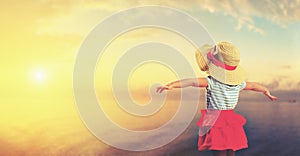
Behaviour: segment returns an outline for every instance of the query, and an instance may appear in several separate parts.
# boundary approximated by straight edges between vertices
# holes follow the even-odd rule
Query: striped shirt
[[[239,92],[246,86],[246,82],[242,82],[241,84],[237,85],[228,85],[220,82],[210,76],[209,76],[206,78],[208,82],[207,93],[207,109],[227,110],[235,108],[237,104],[239,96]]]

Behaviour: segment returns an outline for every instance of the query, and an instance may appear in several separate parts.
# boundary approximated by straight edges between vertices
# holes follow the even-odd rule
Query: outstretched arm
[[[157,87],[157,88],[156,92],[160,93],[164,91],[165,90],[169,90],[173,88],[183,88],[191,86],[196,87],[207,87],[208,84],[206,78],[198,78],[196,79],[184,79],[176,81],[169,83],[164,86]]]
[[[264,95],[266,95],[269,99],[273,101],[278,99],[277,98],[277,97],[274,96],[270,94],[270,91],[264,86],[255,82],[246,82],[246,88],[245,86],[244,90],[250,90],[264,93]]]

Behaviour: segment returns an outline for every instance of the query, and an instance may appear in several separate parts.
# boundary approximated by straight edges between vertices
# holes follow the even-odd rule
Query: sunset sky
[[[126,1],[108,0],[61,0],[57,1],[49,0],[36,0],[24,1],[12,0],[2,1],[0,5],[0,17],[1,21],[0,38],[0,54],[1,70],[0,92],[1,96],[0,107],[0,125],[18,125],[18,119],[27,116],[22,124],[26,125],[26,118],[29,123],[49,109],[53,112],[46,114],[53,117],[57,114],[63,114],[66,109],[74,115],[75,110],[72,87],[74,65],[77,54],[82,43],[95,26],[106,18],[122,10],[138,6],[151,5],[165,6],[178,9],[190,15],[203,25],[215,41],[229,41],[238,47],[241,53],[241,64],[247,71],[249,75],[249,81],[255,81],[265,84],[272,90],[300,90],[300,51],[300,1],[284,0],[280,1],[268,0],[263,1],[257,0],[233,0],[175,0],[130,0]],[[164,30],[152,28],[146,28],[130,31],[120,36],[108,46],[103,56],[99,61],[95,73],[95,84],[100,93],[107,90],[111,91],[110,79],[115,65],[118,61],[118,57],[128,49],[140,43],[152,41],[166,43],[180,50],[185,57],[189,59],[192,66],[198,76],[204,76],[198,68],[194,58],[194,49],[187,41],[177,34]],[[138,67],[132,74],[128,81],[131,90],[139,90],[147,95],[148,90],[144,89],[155,83],[166,83],[177,79],[175,72],[162,65],[149,63]],[[137,100],[142,103],[147,102],[151,97]],[[30,105],[24,105],[20,103],[27,103]]]
[[[235,44],[241,50],[242,64],[249,74],[249,80],[262,82],[267,84],[279,82],[279,86],[275,85],[274,89],[296,89],[300,84],[299,77],[300,73],[299,62],[300,54],[298,50],[300,47],[300,18],[299,1],[237,1],[233,2],[229,1],[168,1],[98,1],[94,0],[84,1],[30,1],[29,2],[14,1],[1,1],[1,54],[2,90],[1,94],[5,97],[12,96],[22,96],[48,88],[47,91],[53,91],[55,90],[64,91],[72,88],[72,71],[76,56],[80,46],[84,39],[93,28],[105,18],[121,10],[136,6],[151,5],[159,5],[173,7],[181,10],[189,14],[200,22],[208,31],[216,42],[221,41],[229,41]],[[127,35],[126,40],[134,44],[135,37]],[[184,52],[192,58],[190,61],[193,65],[193,58],[194,52]],[[151,36],[140,35],[140,40],[144,38],[154,40]],[[165,82],[164,77],[161,77],[162,82]],[[137,33],[146,33],[147,30]],[[201,75],[200,70],[196,71]],[[171,33],[165,35],[175,35]]]

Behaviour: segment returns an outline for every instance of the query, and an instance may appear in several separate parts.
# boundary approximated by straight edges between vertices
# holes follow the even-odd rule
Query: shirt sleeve
[[[213,84],[211,83],[213,83],[210,76],[208,76],[206,77],[208,84],[207,89],[210,90],[211,90],[211,88]]]
[[[239,85],[239,89],[240,91],[244,89],[246,86],[246,82],[245,81],[243,82]]]

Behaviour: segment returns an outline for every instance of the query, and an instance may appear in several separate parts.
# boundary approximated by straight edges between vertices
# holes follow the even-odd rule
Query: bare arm
[[[207,87],[208,83],[207,85],[207,80],[204,78],[198,78],[196,79],[184,79],[176,81],[169,83],[164,86],[161,86],[157,88],[156,92],[160,93],[164,91],[165,90],[169,90],[173,88],[183,88],[191,86],[196,87]]]
[[[270,94],[270,91],[264,86],[255,82],[247,82],[246,84],[246,88],[245,86],[244,90],[250,90],[258,92],[261,92],[265,94],[263,95],[265,95],[271,100],[273,100],[271,101],[277,100],[277,97],[274,96]]]

